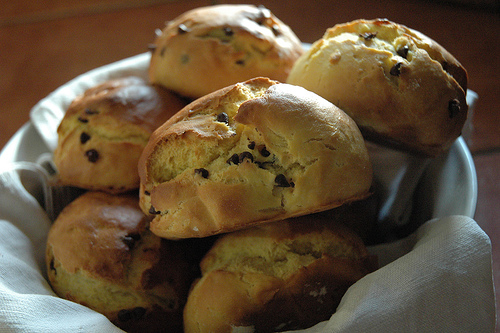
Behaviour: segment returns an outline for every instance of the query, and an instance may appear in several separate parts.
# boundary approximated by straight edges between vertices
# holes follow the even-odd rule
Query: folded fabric
[[[425,222],[416,232],[395,242],[370,247],[370,251],[378,256],[382,267],[358,281],[346,293],[336,312],[330,319],[303,332],[493,332],[495,325],[495,307],[491,263],[491,244],[489,239],[472,218],[461,216],[450,216]],[[18,173],[13,171],[4,171],[0,176],[0,232],[2,239],[0,247],[0,327],[2,332],[120,332],[105,317],[83,306],[57,297],[52,291],[46,280],[44,258],[45,239],[50,226],[50,221],[38,201],[24,189],[43,185],[22,183]],[[43,193],[32,189],[31,193]]]
[[[2,238],[0,245],[0,332],[122,332],[103,316],[83,306],[57,297],[46,280],[46,273],[44,256],[46,237],[51,223],[47,215],[33,196],[26,191],[24,186],[28,185],[33,188],[44,185],[39,182],[35,184],[22,184],[18,171],[11,170],[0,173],[0,234]],[[44,191],[33,191],[40,193]]]

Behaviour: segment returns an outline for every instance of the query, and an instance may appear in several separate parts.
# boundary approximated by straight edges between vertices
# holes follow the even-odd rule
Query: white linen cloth
[[[471,217],[460,215],[441,216],[439,204],[431,213],[432,217],[409,236],[393,242],[370,247],[371,252],[378,255],[381,268],[357,282],[347,292],[337,310],[330,319],[303,332],[494,332],[496,313],[492,274],[490,240]],[[45,240],[51,221],[38,202],[44,203],[44,174],[33,171],[30,177],[20,177],[18,172],[12,170],[11,162],[19,160],[33,162],[54,149],[57,143],[56,129],[67,107],[74,97],[92,86],[109,78],[128,75],[136,75],[144,77],[150,54],[143,54],[95,70],[76,78],[52,93],[33,108],[31,123],[26,126],[37,131],[27,131],[21,139],[21,148],[8,144],[0,156],[0,332],[121,332],[103,316],[83,306],[57,297],[47,283],[44,260]],[[409,187],[414,190],[420,176],[419,161],[409,160],[414,167],[408,167],[408,160],[404,158],[397,162],[392,154],[391,168],[384,168],[387,155],[375,153],[375,176],[387,191],[386,197],[390,199],[394,186],[399,189],[406,172],[418,173]]]

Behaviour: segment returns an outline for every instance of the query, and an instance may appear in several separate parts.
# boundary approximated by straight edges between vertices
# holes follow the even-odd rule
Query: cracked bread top
[[[316,260],[324,256],[335,258],[342,258],[354,261],[361,260],[369,256],[367,249],[360,238],[350,229],[337,222],[336,219],[324,215],[312,214],[258,226],[225,235],[219,239],[203,259],[200,265],[202,274],[207,274],[212,271],[221,270],[239,272],[264,274],[283,279],[289,278],[303,267],[307,266]]]
[[[347,289],[358,280],[378,267],[377,258],[369,254],[360,238],[333,218],[323,215],[312,214],[280,221],[238,231],[221,236],[201,261],[202,277],[193,283],[184,312],[185,332],[231,332],[233,328],[253,328],[252,332],[271,332],[304,329],[331,317]]]
[[[365,143],[356,125],[349,116],[326,100],[300,87],[281,83],[264,78],[257,78],[227,87],[195,101],[187,106],[154,132],[139,161],[140,189],[140,204],[144,212],[153,215],[151,230],[158,235],[168,238],[202,237],[240,229],[253,225],[329,209],[367,196],[372,182],[372,171]]]

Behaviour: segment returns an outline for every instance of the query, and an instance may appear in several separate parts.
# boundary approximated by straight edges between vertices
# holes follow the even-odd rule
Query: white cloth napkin
[[[19,175],[16,171],[4,171],[0,176],[0,233],[2,240],[0,244],[0,332],[106,332],[121,331],[112,324],[103,316],[81,305],[59,298],[54,294],[46,280],[45,257],[45,243],[47,234],[50,227],[50,220],[33,196],[28,193],[21,183]],[[42,184],[29,184],[34,186]]]
[[[491,244],[489,239],[472,218],[462,216],[451,216],[429,221],[408,237],[389,244],[382,244],[370,248],[371,252],[378,255],[382,267],[355,283],[346,293],[336,312],[329,321],[323,322],[303,332],[493,332],[495,324],[495,304],[491,265]],[[52,291],[46,280],[44,257],[45,239],[50,226],[50,221],[36,199],[24,189],[17,172],[6,171],[0,174],[0,258],[0,332],[121,332],[103,316],[83,306],[57,297]],[[38,184],[30,184],[31,189]]]
[[[437,217],[425,223],[408,237],[392,242],[370,247],[371,252],[378,255],[382,268],[360,280],[349,289],[332,318],[303,332],[494,332],[496,314],[491,265],[491,241],[470,216],[470,210],[450,209],[446,203],[430,208],[429,216]],[[145,53],[86,73],[69,82],[38,103],[31,112],[31,123],[0,153],[0,300],[0,332],[121,332],[103,316],[83,306],[57,297],[52,291],[46,280],[44,258],[45,240],[51,221],[39,204],[44,204],[44,175],[33,171],[30,177],[11,170],[9,163],[21,160],[35,162],[55,149],[57,142],[56,129],[67,107],[76,96],[92,86],[110,78],[131,75],[145,76],[150,54]],[[399,226],[407,221],[407,202],[412,202],[412,196],[392,196],[403,185],[413,192],[428,161],[421,161],[390,151],[369,147],[377,179],[385,206],[390,207],[394,197],[399,207],[387,209],[391,214],[384,214],[383,218],[401,218],[394,224]],[[444,170],[446,174],[454,174],[452,181],[460,181],[467,173],[463,169],[459,175]],[[448,157],[444,157],[444,165],[455,171],[456,164],[447,162]],[[448,211],[463,215],[447,216]],[[427,194],[432,198],[440,191]]]

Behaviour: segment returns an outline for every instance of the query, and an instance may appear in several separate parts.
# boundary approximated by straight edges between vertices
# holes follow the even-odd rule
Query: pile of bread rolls
[[[355,282],[377,269],[377,261],[366,249],[376,211],[372,187],[373,175],[365,140],[371,140],[413,153],[434,157],[447,149],[459,135],[467,114],[465,96],[468,75],[456,59],[434,41],[413,30],[386,20],[360,20],[334,26],[307,51],[291,29],[265,8],[248,5],[218,5],[193,9],[167,23],[152,45],[147,81],[133,76],[110,80],[90,89],[73,101],[58,129],[59,142],[54,157],[60,184],[86,190],[60,213],[48,235],[46,256],[49,281],[58,296],[83,304],[107,316],[117,326],[129,332],[229,332],[240,329],[258,332],[268,332],[303,329],[330,318],[346,290]]]

